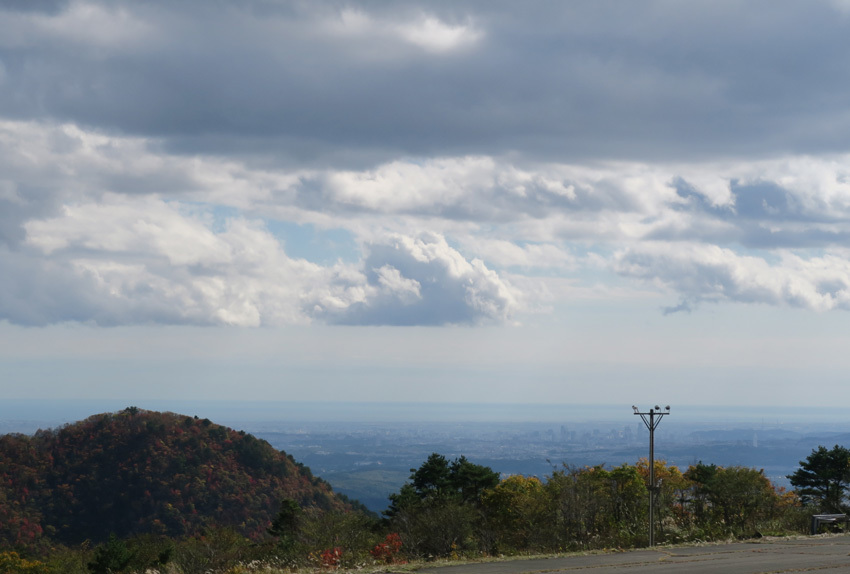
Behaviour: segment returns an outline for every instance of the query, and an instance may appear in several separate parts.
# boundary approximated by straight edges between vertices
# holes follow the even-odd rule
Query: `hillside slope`
[[[143,532],[179,536],[196,533],[209,526],[231,526],[247,536],[260,537],[277,512],[282,498],[292,498],[305,507],[314,506],[323,509],[344,509],[347,503],[333,493],[329,485],[284,453],[249,434],[214,424],[209,420],[175,414],[146,411],[132,407],[117,413],[101,414],[58,429],[37,432],[34,436],[0,435],[0,544],[29,546],[46,538],[64,543],[105,540],[112,532],[120,537]]]

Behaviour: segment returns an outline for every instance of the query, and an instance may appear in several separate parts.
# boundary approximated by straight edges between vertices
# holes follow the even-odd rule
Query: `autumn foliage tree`
[[[483,541],[492,554],[520,548],[533,549],[547,548],[546,527],[550,517],[544,483],[536,477],[529,477],[514,475],[503,480],[493,488],[485,492],[482,502],[487,528],[484,533]]]

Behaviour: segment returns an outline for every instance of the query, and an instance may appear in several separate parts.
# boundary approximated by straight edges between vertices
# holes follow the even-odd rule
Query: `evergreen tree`
[[[277,543],[280,550],[283,554],[288,556],[295,551],[298,541],[298,536],[301,531],[303,518],[303,511],[301,507],[294,499],[282,499],[280,510],[271,525],[268,529],[268,533],[278,538]]]
[[[811,453],[805,461],[800,461],[800,468],[788,477],[800,496],[804,503],[815,505],[821,511],[833,513],[843,513],[848,509],[845,503],[847,496],[847,489],[850,484],[850,450],[836,444],[832,449],[828,450],[824,446],[820,446]]]
[[[464,551],[472,539],[479,519],[479,508],[482,496],[486,489],[495,487],[499,482],[499,475],[488,467],[471,463],[464,456],[449,462],[444,455],[434,453],[417,469],[411,469],[410,481],[403,486],[398,493],[390,495],[390,507],[384,514],[389,518],[393,529],[400,533],[409,551],[423,555],[445,556]]]

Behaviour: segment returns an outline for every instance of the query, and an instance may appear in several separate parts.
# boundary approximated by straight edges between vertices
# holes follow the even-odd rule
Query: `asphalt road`
[[[493,562],[426,568],[420,571],[429,574],[537,574],[563,572],[581,572],[585,574],[621,573],[706,574],[710,573],[737,574],[808,572],[832,572],[850,573],[850,535],[764,539],[760,541],[688,547],[646,549],[604,554]]]

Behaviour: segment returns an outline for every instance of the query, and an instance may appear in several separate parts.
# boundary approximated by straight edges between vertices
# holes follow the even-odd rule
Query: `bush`
[[[49,569],[44,563],[37,561],[33,561],[27,560],[19,556],[17,552],[2,552],[0,555],[0,572],[7,574],[49,574]]]
[[[134,557],[134,553],[129,549],[124,541],[119,539],[112,533],[106,543],[98,547],[95,553],[93,561],[88,564],[89,571],[93,574],[116,574],[124,571],[127,569]]]
[[[402,563],[399,557],[400,552],[403,545],[401,537],[396,533],[387,534],[385,541],[376,545],[370,552],[372,556],[376,561],[387,564]]]
[[[345,512],[323,511],[313,509],[307,513],[302,525],[300,537],[301,547],[315,551],[323,551],[329,549],[340,549],[341,553],[339,558],[338,565],[348,567],[354,567],[369,560],[369,548],[373,547],[380,539],[377,533],[378,525],[376,520],[360,512]]]
[[[409,555],[427,558],[444,557],[458,558],[463,555],[480,551],[475,535],[475,527],[480,521],[480,513],[472,506],[451,500],[432,499],[413,508],[402,511],[394,517],[392,524],[399,532]]]
[[[251,559],[249,541],[231,529],[225,528],[218,528],[209,531],[203,535],[186,540],[175,548],[174,561],[180,569],[183,574],[205,574],[210,571],[224,570],[231,565]]]

